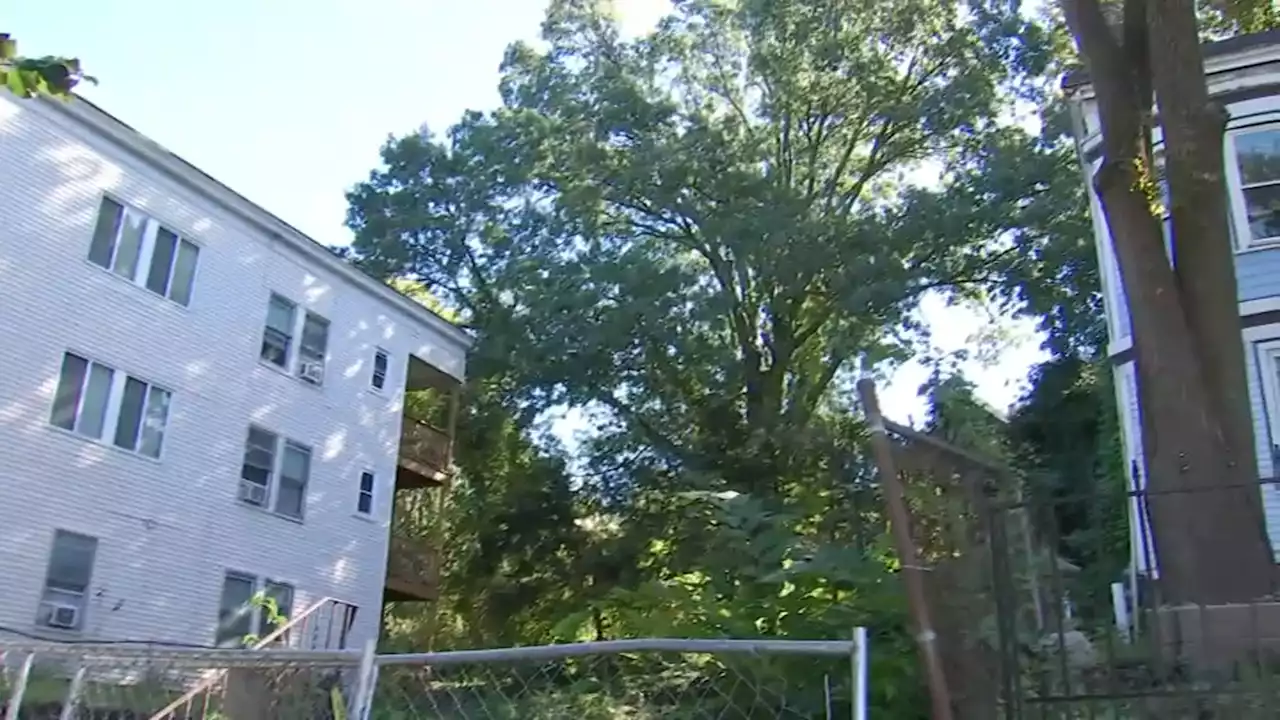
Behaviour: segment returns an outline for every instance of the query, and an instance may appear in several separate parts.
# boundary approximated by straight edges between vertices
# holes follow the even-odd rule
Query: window
[[[385,387],[389,362],[388,352],[382,349],[377,349],[374,354],[373,367],[371,382],[372,387],[377,390],[381,390]]]
[[[1272,340],[1256,344],[1257,356],[1265,406],[1269,426],[1272,466],[1271,477],[1280,477],[1280,340]]]
[[[1171,210],[1171,198],[1163,152],[1158,152],[1154,158],[1154,179],[1159,197],[1159,206],[1156,214],[1161,223],[1161,229],[1167,255],[1172,265],[1175,261],[1175,250],[1173,244],[1173,232]]]
[[[109,439],[118,447],[154,458],[160,458],[169,411],[171,393],[138,378],[120,373],[105,365],[69,352],[64,355],[50,418],[51,424],[95,440]]]
[[[299,363],[298,374],[303,380],[318,385],[322,385],[326,352],[329,323],[324,318],[309,312],[305,316],[303,324],[299,349]]]
[[[357,508],[357,512],[363,515],[371,515],[373,511],[373,506],[375,482],[375,476],[373,472],[366,471],[361,474]]]
[[[1245,235],[1249,245],[1280,241],[1280,128],[1268,128],[1233,134],[1231,146],[1234,150],[1234,169],[1240,191],[1233,199],[1236,206],[1236,224]]]
[[[37,622],[40,626],[72,631],[78,631],[83,628],[90,583],[97,549],[97,540],[91,537],[61,530],[56,530],[46,573],[45,583],[37,616]]]
[[[270,298],[260,355],[260,359],[293,373],[303,380],[314,385],[322,385],[326,358],[329,323],[326,319],[312,312],[301,313],[300,319],[297,305],[282,296],[273,293]]]
[[[225,575],[220,602],[215,644],[220,647],[236,647],[244,644],[245,639],[252,635],[262,640],[281,625],[272,622],[271,614],[261,600],[268,599],[274,600],[277,613],[286,620],[291,614],[294,591],[290,585],[242,573],[229,572]]]
[[[190,303],[199,252],[196,245],[153,219],[104,195],[100,208],[88,255],[90,261],[185,307]]]
[[[283,368],[288,368],[289,356],[293,340],[292,336],[296,311],[296,306],[291,302],[273,293],[269,302],[268,312],[260,356],[264,360]]]
[[[247,504],[270,509],[275,513],[299,520],[303,519],[310,469],[311,453],[310,448],[290,440],[282,440],[277,434],[255,427],[249,427],[242,465],[239,499]]]

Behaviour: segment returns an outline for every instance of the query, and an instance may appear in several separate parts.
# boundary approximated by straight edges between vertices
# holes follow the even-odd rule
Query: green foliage
[[[923,338],[915,308],[927,292],[996,300],[1041,317],[1064,349],[1092,343],[1096,277],[1074,161],[1059,135],[1031,133],[1008,122],[1012,98],[1044,99],[1060,38],[1003,2],[928,0],[868,4],[852,0],[684,1],[648,36],[626,41],[596,2],[556,0],[549,10],[540,47],[513,44],[502,63],[501,109],[465,115],[441,136],[422,131],[392,140],[383,149],[384,164],[350,192],[351,259],[376,276],[412,279],[478,335],[456,448],[460,477],[446,496],[397,511],[418,533],[438,533],[446,553],[441,602],[428,614],[407,606],[393,611],[394,643],[463,647],[644,635],[846,637],[855,624],[871,626],[876,646],[877,708],[894,717],[923,717],[916,667],[878,494],[872,486],[849,385],[859,366],[909,357]],[[569,407],[589,417],[589,434],[572,453],[546,434],[546,416]]]
[[[1082,610],[1110,613],[1109,584],[1119,580],[1130,559],[1127,514],[1128,484],[1122,457],[1111,369],[1106,363],[1067,357],[1050,361],[1033,370],[1033,383],[1011,420],[1010,436],[1019,454],[1021,465],[1032,471],[1029,499],[1041,510],[1041,522],[1049,524],[1062,556],[1082,569],[1075,600],[1085,604]]]
[[[28,58],[18,55],[17,41],[6,33],[0,33],[0,83],[13,94],[21,98],[40,96],[67,98],[79,83],[85,81],[96,84],[96,79],[83,74],[79,59],[50,56]]]
[[[268,627],[277,628],[288,622],[288,618],[281,611],[277,600],[263,592],[259,591],[250,598],[248,606],[259,608],[263,614],[263,622]],[[261,642],[263,638],[254,633],[250,633],[243,638],[242,643],[245,647],[252,647]]]

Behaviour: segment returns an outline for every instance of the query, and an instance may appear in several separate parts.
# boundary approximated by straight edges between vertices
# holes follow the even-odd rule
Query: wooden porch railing
[[[349,634],[355,618],[357,606],[331,597],[326,597],[313,604],[281,626],[253,644],[250,649],[257,650],[273,647],[284,647],[303,650],[331,650],[346,649]],[[149,720],[177,720],[181,718],[193,717],[192,712],[201,704],[200,699],[216,689],[228,671],[224,669],[210,673],[190,690],[150,717]]]
[[[434,599],[438,591],[440,573],[438,551],[425,539],[400,536],[393,534],[391,538],[388,558],[387,579],[388,588],[403,594],[423,599]]]
[[[439,472],[447,472],[451,461],[451,439],[448,433],[425,422],[406,416],[402,420],[400,454]]]

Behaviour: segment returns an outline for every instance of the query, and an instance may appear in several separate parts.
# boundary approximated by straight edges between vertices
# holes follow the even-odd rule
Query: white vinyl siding
[[[69,631],[79,631],[83,629],[98,542],[95,538],[58,529],[54,534],[52,547],[46,569],[44,587],[36,617],[37,626]]]
[[[183,306],[190,304],[200,249],[189,240],[137,210],[125,206],[109,197],[103,196],[88,254],[90,261],[130,281]]]
[[[209,646],[213,642],[224,573],[233,569],[294,584],[297,610],[330,596],[359,605],[347,647],[356,650],[377,637],[388,546],[389,479],[394,476],[401,415],[399,399],[369,392],[373,348],[385,347],[394,359],[386,390],[401,383],[410,357],[427,362],[454,378],[465,373],[466,341],[422,308],[331,257],[322,247],[178,160],[88,102],[42,103],[0,98],[5,133],[0,158],[8,179],[2,201],[8,242],[0,240],[0,264],[6,271],[0,318],[7,342],[0,342],[0,393],[6,421],[0,424],[0,584],[0,626],[33,634],[55,530],[64,529],[99,539],[82,637],[95,642],[142,640],[160,644]],[[160,462],[114,448],[115,430],[94,441],[48,423],[66,350],[173,392]],[[191,301],[186,309],[90,261],[87,257],[104,192],[123,205],[141,209],[200,248]],[[237,472],[250,422],[313,447],[304,525],[236,501]],[[331,322],[323,390],[299,381],[255,357],[272,291]],[[359,473],[366,468],[378,473],[377,522],[354,517]]]
[[[246,441],[242,464],[239,498],[244,503],[270,510],[277,514],[297,520],[303,520],[311,468],[311,452],[308,447],[263,429],[250,426]]]
[[[64,356],[50,417],[50,424],[95,440],[110,440],[115,446],[153,458],[160,458],[169,414],[171,392],[76,354],[68,352]]]

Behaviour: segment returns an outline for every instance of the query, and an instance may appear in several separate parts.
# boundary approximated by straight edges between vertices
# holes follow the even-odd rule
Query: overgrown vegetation
[[[513,44],[503,64],[501,109],[467,115],[441,135],[415,133],[392,140],[384,149],[385,165],[351,192],[352,258],[372,273],[418,281],[479,337],[455,448],[461,474],[439,511],[445,558],[441,601],[429,609],[404,604],[390,618],[391,645],[457,648],[655,635],[819,638],[846,637],[855,624],[872,627],[875,706],[895,718],[924,713],[900,587],[849,384],[862,367],[886,368],[928,343],[915,309],[927,293],[993,303],[1038,316],[1061,357],[1077,357],[1098,344],[1096,273],[1078,174],[1051,91],[1066,39],[1052,19],[1030,19],[1005,3],[926,0],[870,5],[844,0],[723,3],[684,1],[647,37],[624,39],[601,4],[558,1],[549,10],[541,47]],[[572,449],[548,435],[547,417],[568,408],[584,415],[590,432]],[[1046,108],[1038,123],[1008,116],[1014,100]]]
[[[85,75],[78,59],[54,56],[26,57],[19,55],[16,39],[6,33],[0,33],[0,85],[19,98],[29,98],[40,96],[67,98],[80,82],[97,83],[95,78]]]
[[[513,44],[503,60],[500,109],[467,114],[443,133],[414,132],[387,143],[382,166],[350,192],[351,259],[373,274],[416,282],[478,337],[455,450],[460,475],[446,496],[400,516],[442,542],[445,574],[439,603],[396,607],[389,618],[390,646],[443,649],[642,636],[831,638],[864,624],[873,631],[873,705],[888,718],[924,717],[925,710],[894,557],[850,385],[859,372],[881,372],[928,346],[918,303],[931,294],[1037,317],[1052,353],[1007,421],[979,420],[965,379],[941,371],[931,384],[931,431],[1012,465],[1019,492],[1054,508],[1051,556],[1079,568],[1093,594],[1073,599],[1084,613],[1099,616],[1128,561],[1125,492],[1110,372],[1099,356],[1105,341],[1091,228],[1056,83],[1072,59],[1069,36],[1055,13],[1036,18],[1017,4],[979,0],[916,0],[869,4],[847,0],[682,0],[649,36],[622,38],[604,2],[554,0],[538,46]],[[568,411],[582,419],[583,435],[568,448],[549,432],[549,419]]]

